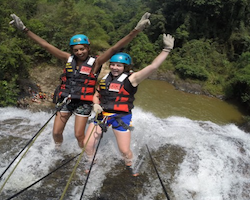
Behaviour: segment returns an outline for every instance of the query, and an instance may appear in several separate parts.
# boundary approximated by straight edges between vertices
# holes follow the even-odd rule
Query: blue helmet
[[[88,37],[82,34],[77,34],[79,35],[73,35],[75,36],[71,37],[70,42],[70,46],[74,45],[83,44],[87,44],[89,45],[90,43]]]
[[[129,54],[120,52],[121,53],[117,53],[111,57],[110,62],[116,62],[125,64],[130,65],[131,65],[132,61],[132,60]]]

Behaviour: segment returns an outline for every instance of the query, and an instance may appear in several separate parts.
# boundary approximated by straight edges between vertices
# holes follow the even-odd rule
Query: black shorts
[[[88,102],[80,100],[70,100],[72,101],[68,104],[64,105],[60,111],[61,112],[70,112],[74,114],[79,116],[88,117],[90,116],[93,105],[92,102]]]

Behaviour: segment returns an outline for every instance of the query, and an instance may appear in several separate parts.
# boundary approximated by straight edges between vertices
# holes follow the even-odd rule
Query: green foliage
[[[196,66],[197,65],[191,66],[182,64],[178,64],[175,68],[176,68],[176,71],[180,74],[181,78],[185,79],[187,78],[196,79],[204,81],[207,80],[208,76],[208,72],[202,67]]]
[[[200,38],[212,39],[220,43],[222,50],[223,48],[227,52],[230,59],[234,60],[236,55],[240,55],[244,52],[249,50],[249,26],[250,0],[227,0],[229,1],[217,0],[208,1],[202,0],[170,0],[166,1],[160,0],[147,0],[147,1],[152,13],[156,13],[161,12],[166,20],[165,29],[171,33],[176,33],[175,38],[179,41],[177,41],[179,48],[188,41],[195,39],[199,40]],[[154,31],[158,32],[159,28]]]
[[[176,34],[175,34],[177,38],[178,38],[186,42],[187,42],[188,39],[190,34],[189,33],[185,24],[182,24],[181,26],[176,29]]]
[[[14,40],[5,41],[0,47],[0,59],[1,73],[0,80],[4,79],[8,81],[12,79],[13,75],[18,74],[20,75],[18,76],[26,77],[27,73],[26,72],[28,64],[29,60],[29,56],[25,55],[23,51],[18,44],[19,44],[20,40],[16,39],[12,39]]]
[[[4,80],[0,80],[0,107],[3,107],[11,105],[16,105],[18,95],[19,91],[18,86],[17,88],[16,81],[17,75],[14,77],[9,81]]]
[[[212,43],[211,40],[192,40],[185,44],[184,44],[182,48],[178,48],[173,57],[173,61],[175,65],[176,72],[184,79],[186,78],[197,79],[203,81],[213,81],[213,76],[210,75],[213,73],[226,74],[229,67],[229,63],[227,60],[226,55],[222,54],[217,51],[217,43]]]
[[[12,39],[14,40],[9,40],[4,42],[0,47],[0,71],[1,69],[0,78],[0,106],[16,105],[16,101],[18,96],[19,91],[17,83],[18,78],[22,77],[26,77],[28,76],[28,72],[27,72],[29,64],[29,56],[25,55],[23,51],[18,44],[20,43],[20,40],[16,39]]]
[[[230,86],[229,84],[230,90],[228,88],[227,95],[230,97],[234,97],[240,100],[241,102],[246,104],[248,109],[250,109],[250,52],[244,52],[240,57],[236,66],[238,67],[238,70],[234,72],[230,81]]]
[[[89,37],[91,44],[91,49],[94,54],[97,54],[98,51],[102,51],[108,48],[110,45],[108,42],[110,38],[110,37],[107,32],[108,31],[114,31],[114,29],[113,24],[109,21],[108,17],[103,10],[98,7],[90,5],[86,5],[78,3],[76,8],[76,12],[81,13],[79,17],[79,28],[80,28],[78,32],[86,35]],[[79,12],[82,10],[87,10],[84,12]]]
[[[250,64],[250,51],[248,52],[246,52],[241,55],[238,60],[235,66],[238,68],[236,69],[244,69],[244,68],[249,66]]]
[[[184,44],[182,48],[177,48],[172,56],[172,60],[175,67],[176,73],[183,79],[190,79],[194,81],[201,81],[204,89],[213,95],[218,95],[222,94],[227,86],[227,80],[229,77],[233,68],[226,55],[226,54],[219,52],[220,49],[218,43],[214,42],[211,40],[205,40],[202,39],[198,40],[192,40],[185,44]]]
[[[133,40],[129,45],[130,49],[128,52],[132,58],[133,64],[134,64],[134,68],[137,69],[144,67],[150,64],[155,56],[155,49],[153,44],[149,42],[149,41],[146,35],[142,33],[138,35],[136,39]]]
[[[86,35],[90,38],[92,54],[96,55],[105,50],[129,33],[133,29],[140,18],[146,11],[151,13],[151,25],[136,37],[124,50],[131,55],[136,68],[139,69],[151,63],[154,58],[162,49],[162,33],[171,33],[175,38],[175,47],[161,69],[173,69],[181,78],[196,82],[201,82],[204,88],[213,94],[224,93],[229,97],[236,98],[250,105],[250,83],[249,55],[250,49],[250,0],[213,0],[209,1],[201,0],[118,0],[83,0],[15,0],[11,1],[1,0],[0,15],[0,68],[1,96],[7,94],[8,88],[13,88],[13,96],[7,96],[14,99],[17,86],[15,82],[27,76],[29,68],[43,62],[61,65],[61,63],[42,48],[31,41],[21,32],[9,26],[10,14],[15,13],[21,18],[27,27],[48,42],[62,50],[69,52],[69,40],[73,35],[81,33]]]

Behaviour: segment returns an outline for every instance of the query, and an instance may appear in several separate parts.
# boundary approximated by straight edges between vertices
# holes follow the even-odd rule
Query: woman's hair
[[[130,71],[132,68],[132,64],[128,65],[129,64],[124,64],[124,72],[130,72]]]

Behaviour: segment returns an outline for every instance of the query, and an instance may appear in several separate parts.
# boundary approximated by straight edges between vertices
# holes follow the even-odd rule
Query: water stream
[[[131,145],[135,158],[141,155],[146,155],[139,177],[132,177],[121,161],[121,157],[119,153],[113,133],[109,129],[103,136],[97,154],[97,162],[94,166],[85,189],[83,199],[136,200],[160,200],[166,199],[162,187],[150,160],[146,148],[147,144],[155,161],[159,173],[167,190],[171,200],[246,200],[250,199],[249,191],[250,185],[250,135],[234,125],[242,120],[242,114],[238,107],[220,100],[208,97],[188,94],[176,90],[169,84],[159,81],[147,80],[140,85],[133,114],[133,124],[134,128]],[[74,117],[72,115],[64,131],[64,142],[60,152],[55,151],[51,133],[53,125],[53,118],[48,124],[18,165],[0,193],[0,199],[5,200],[42,177],[73,156],[81,152],[73,133],[74,128]],[[23,110],[11,107],[0,108],[0,162],[0,173],[2,173],[15,156],[25,145],[29,140],[44,124],[52,116],[53,112]],[[61,196],[73,169],[76,163],[76,159],[50,176],[36,184],[13,199],[28,200],[58,200]],[[70,200],[79,199],[87,176],[83,171],[84,164],[81,160],[79,165],[66,193],[63,199]],[[0,181],[0,188],[18,161],[18,158]]]

